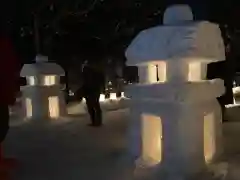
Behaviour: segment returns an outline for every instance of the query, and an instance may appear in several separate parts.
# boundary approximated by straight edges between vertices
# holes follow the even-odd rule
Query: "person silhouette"
[[[83,82],[82,86],[83,96],[86,100],[87,108],[91,119],[91,123],[90,126],[98,127],[102,125],[102,111],[101,109],[99,100],[101,92],[104,91],[105,83],[104,73],[97,69],[97,68],[90,64],[85,64],[83,68],[82,74]]]

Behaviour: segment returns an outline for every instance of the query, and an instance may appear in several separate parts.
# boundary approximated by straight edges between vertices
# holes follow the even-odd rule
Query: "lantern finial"
[[[165,12],[164,13],[164,17],[163,21],[164,25],[175,25],[181,23],[185,21],[193,21],[193,15],[191,7],[188,5],[183,5],[177,4],[179,5],[173,5],[167,8]]]
[[[40,54],[39,53],[36,57],[35,61],[38,63],[43,62],[48,62],[48,57],[46,56],[44,56]]]

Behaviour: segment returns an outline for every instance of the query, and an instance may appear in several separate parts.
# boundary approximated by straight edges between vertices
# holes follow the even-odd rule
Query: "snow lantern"
[[[47,57],[39,55],[36,58],[36,63],[30,64],[25,64],[21,71],[21,76],[27,78],[27,85],[21,88],[23,96],[23,100],[24,116],[28,119],[44,119],[48,118],[55,119],[66,114],[66,110],[64,96],[62,90],[61,92],[60,76],[64,76],[65,74],[64,70],[57,64],[48,62]]]
[[[127,62],[128,66],[139,66],[139,84],[130,85],[126,89],[127,96],[131,98],[131,104],[130,108],[131,112],[130,135],[130,151],[134,157],[138,157],[138,161],[137,169],[143,166],[159,168],[160,175],[164,170],[171,177],[180,177],[188,174],[193,174],[205,168],[206,164],[213,161],[221,152],[221,110],[216,99],[224,93],[224,85],[221,79],[206,80],[207,68],[207,64],[214,62],[225,60],[225,51],[220,29],[218,25],[207,21],[193,21],[193,15],[190,7],[186,5],[175,5],[168,8],[165,12],[163,25],[151,28],[140,32],[129,46],[126,52]]]

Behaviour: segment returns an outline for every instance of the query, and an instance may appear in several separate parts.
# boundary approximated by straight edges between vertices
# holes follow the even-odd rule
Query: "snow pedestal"
[[[221,141],[221,110],[216,98],[220,96],[224,93],[224,83],[221,79],[206,80],[207,68],[207,64],[225,59],[224,46],[219,27],[215,24],[205,21],[196,22],[192,21],[193,17],[191,10],[188,6],[182,5],[175,5],[167,9],[164,15],[164,25],[148,29],[143,31],[135,38],[126,51],[127,64],[131,66],[136,64],[139,68],[139,75],[140,83],[135,85],[128,86],[126,90],[127,96],[131,98],[131,118],[129,130],[130,142],[129,144],[131,155],[136,158],[136,177],[138,176],[142,179],[158,179],[167,180],[184,179],[201,172],[207,169],[206,164],[214,161],[222,152]]]
[[[27,85],[21,88],[22,94],[22,104],[24,117],[27,119],[55,119],[60,117],[66,115],[66,107],[63,92],[61,91],[60,76],[64,76],[65,72],[58,64],[53,63],[49,63],[47,57],[41,56],[36,56],[36,63],[30,64],[25,64],[21,71],[21,77],[26,77],[27,81]]]

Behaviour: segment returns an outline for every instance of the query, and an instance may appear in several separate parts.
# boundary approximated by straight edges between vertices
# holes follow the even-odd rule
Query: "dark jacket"
[[[83,95],[86,96],[96,94],[100,94],[103,90],[104,92],[105,82],[104,73],[101,73],[103,72],[97,70],[94,68],[87,66],[85,67],[84,67],[82,75],[83,79],[83,86],[82,84]]]
[[[0,37],[0,58],[1,62],[0,79],[0,104],[5,105],[10,105],[14,103],[16,99],[16,96],[19,91],[20,83],[19,85],[20,79],[20,74],[19,76],[20,70],[20,64],[17,60],[13,47],[10,41],[7,37]]]

